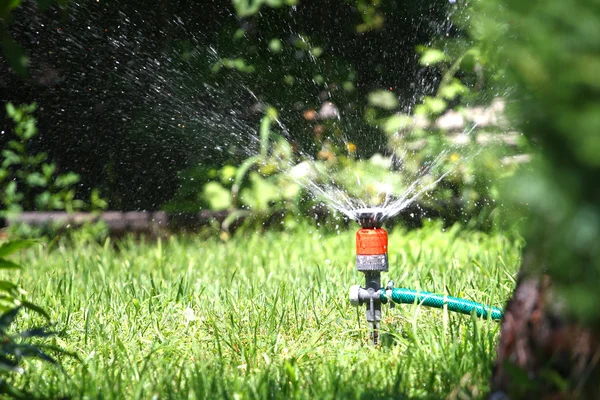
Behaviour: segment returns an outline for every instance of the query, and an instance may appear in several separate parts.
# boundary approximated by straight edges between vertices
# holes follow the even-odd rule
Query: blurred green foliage
[[[33,114],[38,105],[33,104],[16,107],[10,102],[6,106],[6,113],[13,120],[15,138],[9,141],[6,147],[1,151],[0,166],[0,203],[1,207],[0,216],[5,217],[24,211],[39,211],[62,210],[71,212],[79,210],[100,210],[106,208],[106,201],[101,198],[97,190],[92,190],[88,203],[75,197],[75,187],[81,178],[74,172],[58,173],[56,164],[48,161],[48,154],[44,152],[33,152],[30,147],[30,141],[39,134],[36,124],[36,120]]]
[[[249,214],[248,210],[252,210],[254,219],[263,221],[276,212],[297,211],[300,200],[300,185],[288,175],[297,158],[293,153],[291,144],[282,136],[272,131],[271,124],[277,120],[277,112],[270,108],[262,120],[260,128],[260,153],[247,158],[238,166],[226,165],[219,169],[206,169],[201,165],[190,168],[181,174],[181,186],[173,200],[164,206],[165,211],[177,211],[196,212],[203,208],[214,210],[229,210],[234,212],[224,221],[223,229],[227,230],[229,225],[239,217]]]
[[[432,178],[437,179],[447,174],[431,192],[419,201],[422,206],[438,211],[440,216],[451,221],[457,220],[481,228],[488,228],[506,218],[500,195],[501,189],[506,179],[520,169],[522,163],[527,164],[535,149],[521,132],[515,129],[505,114],[504,97],[508,91],[508,86],[501,82],[503,67],[496,55],[481,43],[479,37],[469,34],[472,12],[470,6],[459,4],[452,9],[452,22],[462,31],[458,36],[433,38],[429,44],[416,46],[422,68],[438,70],[441,78],[434,93],[425,96],[408,112],[398,112],[393,102],[373,101],[374,95],[392,97],[384,91],[371,93],[370,104],[364,113],[368,123],[381,129],[387,136],[389,151],[395,155],[395,162],[400,165],[407,181],[415,181],[423,170],[442,154],[440,166],[432,172]]]
[[[256,14],[264,4],[271,7],[281,7],[285,5],[296,5],[298,0],[232,0],[234,6],[239,17],[247,17]]]
[[[8,280],[0,279],[0,394],[2,398],[25,399],[37,398],[24,388],[17,387],[14,382],[15,376],[26,373],[23,367],[25,359],[39,360],[51,364],[58,364],[52,354],[69,354],[60,348],[45,342],[44,339],[56,334],[50,328],[50,318],[46,311],[38,305],[26,300],[26,292],[17,284]],[[23,268],[12,260],[8,257],[19,250],[38,244],[32,240],[12,240],[0,242],[0,270],[14,272]],[[19,314],[30,312],[42,316],[45,322],[44,324],[28,328],[14,333],[12,327],[15,323]]]
[[[597,1],[579,0],[571,2],[546,2],[538,0],[523,2],[512,0],[480,0],[475,3],[471,32],[480,42],[485,52],[493,55],[493,62],[503,66],[502,81],[511,86],[511,114],[519,124],[520,129],[542,149],[542,154],[528,171],[517,175],[503,191],[513,204],[513,208],[522,210],[527,217],[523,227],[528,243],[524,258],[523,274],[550,274],[565,301],[560,307],[566,307],[575,316],[596,327],[600,326],[600,293],[597,289],[600,283],[600,188],[597,181],[600,174],[600,85],[598,79],[600,63],[600,5]]]
[[[183,191],[189,200],[198,197],[196,202],[188,202],[190,211],[203,207],[220,210],[254,209],[264,215],[286,209],[292,204],[295,211],[303,208],[300,203],[315,204],[322,200],[310,190],[310,184],[301,185],[297,190],[293,180],[285,179],[304,167],[314,185],[330,185],[343,192],[350,198],[358,199],[372,205],[382,204],[386,195],[400,198],[414,181],[423,180],[423,187],[440,179],[438,184],[418,200],[418,206],[450,223],[457,221],[486,229],[501,219],[498,201],[501,183],[519,168],[519,159],[527,162],[533,149],[522,135],[512,131],[503,114],[503,101],[497,98],[504,93],[497,91],[496,80],[501,70],[473,37],[462,37],[432,41],[429,46],[419,46],[415,49],[423,68],[438,71],[441,78],[437,90],[417,103],[410,113],[399,112],[398,94],[391,88],[367,92],[364,122],[373,129],[380,129],[383,134],[378,152],[366,151],[357,157],[357,146],[361,151],[364,144],[351,142],[336,121],[324,122],[317,125],[328,133],[313,136],[313,153],[298,154],[291,150],[279,163],[265,158],[268,141],[261,140],[261,152],[240,164],[238,176],[250,176],[245,182],[245,195],[236,201],[239,184],[224,184],[222,176],[235,167],[227,166],[221,171],[214,169],[209,179],[199,179],[199,169],[194,180],[198,188],[194,189],[184,183]],[[241,59],[220,61],[217,71],[224,66],[248,73],[255,72]],[[459,25],[468,27],[468,17],[457,11],[454,17]],[[282,52],[282,42],[274,39],[269,44],[271,52]],[[462,122],[449,127],[439,121],[449,116]],[[303,49],[312,50],[308,37],[294,44]],[[277,189],[295,195],[282,202],[281,194],[277,197]],[[294,149],[287,139],[281,138],[287,149]],[[286,185],[292,185],[295,189],[287,192]],[[221,182],[212,181],[219,175]]]

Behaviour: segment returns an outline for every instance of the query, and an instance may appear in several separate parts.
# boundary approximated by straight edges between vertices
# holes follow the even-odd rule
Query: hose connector
[[[371,288],[363,288],[358,285],[354,285],[350,287],[349,294],[349,298],[351,305],[357,307],[366,304],[370,303],[372,301],[378,304],[380,303],[384,303],[382,294],[382,290],[374,290]]]
[[[360,292],[361,288],[360,285],[353,285],[352,287],[351,285],[349,292],[349,296],[350,304],[355,307],[356,307],[360,306],[361,302],[360,301]]]

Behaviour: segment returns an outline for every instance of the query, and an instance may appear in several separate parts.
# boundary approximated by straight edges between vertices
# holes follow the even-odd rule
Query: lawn
[[[273,232],[237,235],[228,241],[174,236],[160,241],[108,241],[103,244],[63,241],[26,251],[16,258],[26,267],[19,278],[30,299],[48,309],[60,335],[52,340],[81,358],[61,357],[62,368],[30,362],[18,383],[41,395],[92,399],[301,398],[311,399],[460,398],[481,398],[487,391],[499,323],[406,304],[384,312],[384,344],[379,348],[370,347],[363,309],[352,308],[347,298],[350,285],[364,282],[354,265],[354,231],[326,234],[306,229],[293,232]],[[499,235],[465,231],[455,228],[445,231],[436,223],[419,230],[390,232],[390,276],[398,286],[433,291],[502,306],[513,288],[520,254],[520,242]],[[26,327],[38,321],[36,315],[23,315],[18,324]]]

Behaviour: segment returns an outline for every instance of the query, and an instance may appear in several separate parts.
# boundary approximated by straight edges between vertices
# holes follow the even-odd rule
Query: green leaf
[[[243,38],[245,34],[245,30],[240,28],[241,29],[237,29],[233,36],[234,41],[235,40],[239,40]]]
[[[50,363],[55,364],[56,362],[52,357],[44,352],[40,347],[40,346],[22,343],[18,343],[15,347],[12,348],[16,356],[30,358],[36,358]]]
[[[44,163],[42,166],[42,170],[45,177],[48,179],[55,173],[56,169],[56,167],[54,163],[50,164]]]
[[[396,114],[386,119],[386,120],[383,126],[383,129],[386,134],[391,135],[412,125],[413,121],[411,117],[403,114]]]
[[[52,195],[50,198],[49,209],[60,210],[65,208],[65,204],[63,200],[61,199],[59,195]]]
[[[47,158],[48,157],[47,153],[43,152],[41,152],[37,154],[29,157],[29,164],[35,166],[42,164]]]
[[[8,147],[12,149],[18,153],[24,153],[26,149],[24,144],[20,142],[14,140],[10,140],[8,144]]]
[[[92,189],[90,197],[90,205],[92,210],[103,210],[107,208],[108,206],[108,202],[100,196],[99,190],[97,189]]]
[[[35,312],[36,312],[44,317],[48,320],[50,320],[50,318],[49,314],[39,306],[35,304],[28,301],[21,301],[21,303],[22,307],[26,308]]]
[[[280,53],[282,49],[282,41],[276,37],[269,42],[269,50],[274,53]]]
[[[244,59],[240,57],[234,59],[228,58],[221,59],[219,63],[215,64],[213,67],[213,72],[217,72],[222,67],[239,71],[240,72],[251,73],[255,71],[255,67],[251,65],[246,63]]]
[[[12,323],[16,317],[22,307],[21,306],[17,306],[17,307],[10,309],[0,316],[0,332],[6,332],[8,328]]]
[[[22,269],[22,267],[20,265],[13,262],[9,260],[2,258],[0,258],[0,269]]]
[[[12,119],[16,119],[15,118],[17,115],[17,111],[15,107],[12,103],[11,104],[10,102],[6,104],[6,112],[8,116]]]
[[[46,344],[40,345],[40,347],[44,350],[55,352],[55,353],[68,356],[73,358],[77,360],[77,361],[81,361],[81,360],[78,354],[73,352],[68,351],[58,346]]]
[[[47,185],[47,181],[45,177],[44,176],[38,172],[34,172],[29,174],[26,176],[26,181],[29,186],[34,187],[44,187]]]
[[[62,188],[66,188],[71,186],[79,182],[80,178],[80,177],[77,173],[71,172],[67,172],[69,173],[62,174],[57,177],[56,176],[55,185],[58,187]]]
[[[308,51],[310,48],[310,44],[309,40],[306,36],[300,35],[299,36],[293,43],[294,47],[299,48],[297,49]]]
[[[3,200],[5,207],[10,208],[18,207],[20,211],[19,203],[24,197],[22,193],[17,192],[17,185],[14,180],[9,182],[4,188],[4,196]]]
[[[458,96],[463,94],[468,93],[468,88],[464,85],[457,79],[453,79],[450,83],[439,88],[438,95],[447,100],[453,100]]]
[[[0,258],[3,258],[21,249],[30,247],[34,245],[39,243],[39,241],[30,239],[19,239],[17,240],[11,240],[0,245]]]
[[[209,182],[204,186],[203,195],[205,199],[208,203],[211,210],[224,210],[230,208],[232,204],[232,197],[230,191],[225,188],[219,183],[212,181],[214,182]]]
[[[219,172],[219,178],[222,184],[227,186],[233,182],[235,176],[237,171],[237,167],[230,165],[224,165]]]
[[[5,149],[2,151],[2,155],[4,159],[2,163],[2,167],[7,167],[11,165],[21,164],[22,162],[21,157],[11,150]]]
[[[40,210],[48,210],[50,202],[52,197],[50,192],[46,190],[45,192],[39,194],[35,199],[36,207]]]
[[[26,141],[30,139],[38,134],[38,132],[36,124],[36,119],[31,116],[27,116],[21,123],[21,127],[23,131],[21,136]]]
[[[36,328],[31,328],[24,331],[19,332],[18,336],[22,338],[41,337],[41,338],[46,337],[52,336],[56,334],[56,332],[48,330],[48,328],[46,327],[34,327]]]
[[[426,96],[423,103],[426,106],[430,113],[435,114],[439,114],[443,112],[446,108],[447,104],[443,99]]]
[[[278,186],[261,177],[259,173],[253,171],[249,178],[252,184],[252,186],[243,190],[240,195],[240,197],[243,203],[250,208],[256,211],[268,211],[271,205],[271,203],[276,201],[281,200],[281,193]]]
[[[18,293],[18,291],[19,287],[15,284],[12,282],[5,280],[0,280],[0,290],[1,290],[7,293],[14,294]]]
[[[370,93],[369,92],[368,99],[370,105],[388,110],[392,110],[398,106],[398,101],[395,95],[391,91],[383,90],[378,90]]]
[[[236,10],[238,17],[248,17],[254,15],[260,8],[264,2],[264,0],[233,0],[233,4]]]
[[[345,81],[343,84],[343,87],[344,91],[349,92],[353,92],[355,89],[356,88],[353,82],[349,81]]]
[[[323,49],[322,47],[315,47],[311,48],[310,52],[313,56],[317,58],[321,56],[322,55],[324,50]]]
[[[441,62],[448,61],[449,57],[440,50],[436,49],[425,49],[422,53],[420,60],[419,59],[420,64],[425,66],[434,65]]]

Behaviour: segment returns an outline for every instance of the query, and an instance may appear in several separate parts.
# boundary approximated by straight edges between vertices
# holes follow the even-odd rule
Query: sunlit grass
[[[76,398],[128,399],[263,398],[479,398],[487,389],[499,323],[408,305],[384,310],[384,345],[380,348],[370,348],[362,309],[353,308],[347,299],[350,285],[364,282],[354,265],[354,232],[325,236],[305,231],[292,233],[280,232],[236,236],[228,242],[176,237],[157,242],[87,243],[72,245],[60,243],[49,249],[41,247],[23,254],[21,262],[28,267],[21,274],[21,285],[28,290],[30,299],[45,306],[61,334],[55,343],[80,355],[81,361],[62,358],[63,369],[31,363],[21,382],[37,393],[52,396],[66,395]],[[439,292],[501,306],[511,293],[519,255],[518,244],[499,235],[463,232],[456,229],[444,232],[437,226],[408,232],[396,231],[390,234],[390,276],[398,286]]]

